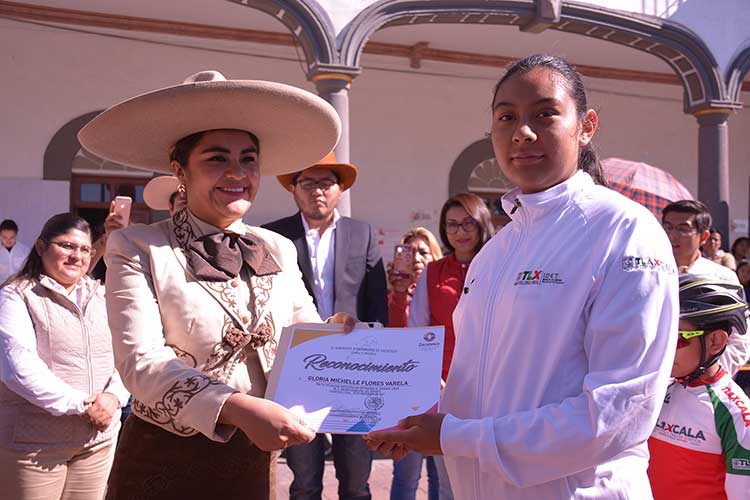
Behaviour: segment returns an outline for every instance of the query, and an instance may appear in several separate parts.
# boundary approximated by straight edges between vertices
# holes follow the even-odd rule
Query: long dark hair
[[[465,192],[456,195],[448,199],[444,204],[441,210],[439,224],[439,232],[442,243],[449,253],[453,253],[455,249],[449,242],[446,230],[446,215],[448,210],[453,207],[462,207],[472,218],[478,222],[480,237],[477,246],[474,250],[475,255],[482,247],[495,233],[494,226],[491,219],[491,215],[487,206],[481,198],[472,193]]]
[[[75,229],[88,234],[90,238],[92,233],[89,223],[85,220],[71,213],[62,213],[53,216],[45,223],[37,240],[46,246],[52,239],[65,234],[70,230]],[[16,275],[9,278],[3,285],[4,286],[12,281],[39,280],[40,276],[44,271],[41,256],[37,249],[37,244],[34,244],[22,268]]]
[[[584,119],[588,108],[585,88],[581,76],[573,66],[565,60],[559,57],[543,54],[535,54],[514,62],[507,68],[506,72],[495,86],[493,94],[493,103],[499,89],[504,83],[514,75],[526,73],[536,68],[544,68],[559,74],[567,89],[570,96],[575,102],[579,123]],[[590,141],[587,145],[579,147],[578,168],[588,173],[597,184],[607,186],[608,184],[605,177],[596,152]]]

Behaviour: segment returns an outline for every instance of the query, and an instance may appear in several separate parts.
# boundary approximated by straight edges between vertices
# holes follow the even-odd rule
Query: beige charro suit
[[[230,394],[239,391],[262,397],[282,327],[297,322],[319,322],[320,318],[301,278],[295,248],[290,241],[270,231],[236,222],[226,229],[248,236],[263,248],[264,259],[254,274],[245,266],[240,277],[223,282],[198,281],[192,273],[186,254],[190,241],[221,230],[195,218],[185,208],[169,220],[150,225],[134,225],[111,234],[107,246],[107,309],[114,347],[116,365],[126,386],[134,396],[133,413],[142,419],[178,435],[189,436],[201,433],[215,441],[226,442],[235,429],[216,423],[221,407]]]

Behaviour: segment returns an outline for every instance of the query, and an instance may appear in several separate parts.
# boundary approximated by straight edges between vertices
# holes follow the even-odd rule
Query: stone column
[[[723,233],[723,246],[726,247],[729,240],[729,204],[730,200],[729,159],[729,147],[727,119],[734,110],[726,108],[710,108],[694,112],[699,124],[698,147],[698,199],[706,204],[711,213],[713,220],[713,225]]]
[[[328,71],[324,67],[316,66],[312,70],[309,76],[310,80],[315,83],[319,96],[331,104],[336,110],[340,118],[342,126],[341,136],[337,145],[334,150],[338,161],[344,163],[350,162],[349,130],[349,92],[353,78],[360,72],[358,68],[332,68]],[[351,203],[349,190],[342,193],[337,207],[342,216],[351,216]]]

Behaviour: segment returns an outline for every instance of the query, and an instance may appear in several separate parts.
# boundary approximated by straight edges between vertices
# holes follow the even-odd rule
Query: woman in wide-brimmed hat
[[[341,127],[334,108],[318,97],[297,88],[270,82],[224,79],[218,72],[202,72],[179,85],[144,94],[114,106],[94,119],[78,134],[81,144],[96,155],[122,164],[175,175],[187,194],[187,207],[167,220],[149,226],[135,225],[111,234],[107,251],[107,305],[117,365],[133,397],[133,415],[125,425],[112,472],[107,498],[265,498],[273,496],[273,451],[312,440],[315,433],[289,411],[263,397],[281,328],[292,323],[321,321],[301,279],[294,248],[289,241],[269,231],[245,225],[241,218],[250,208],[258,188],[260,175],[279,175],[319,160],[335,146]],[[354,324],[350,315],[335,315],[331,321]]]

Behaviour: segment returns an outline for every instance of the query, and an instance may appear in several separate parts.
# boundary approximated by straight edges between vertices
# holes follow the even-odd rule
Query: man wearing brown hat
[[[262,226],[290,239],[296,245],[299,266],[306,286],[322,318],[327,318],[338,312],[347,312],[361,321],[387,323],[387,301],[386,278],[380,252],[372,227],[366,222],[340,216],[336,208],[341,193],[352,186],[358,172],[354,165],[338,162],[332,151],[323,160],[301,171],[276,177],[283,187],[291,192],[300,211],[296,214]],[[371,499],[368,482],[371,464],[371,455],[361,437],[356,435],[334,435],[332,450],[341,499]],[[287,462],[294,474],[294,480],[290,488],[290,499],[320,499],[322,494],[325,447],[325,436],[320,433],[312,443],[289,447],[287,451]]]

